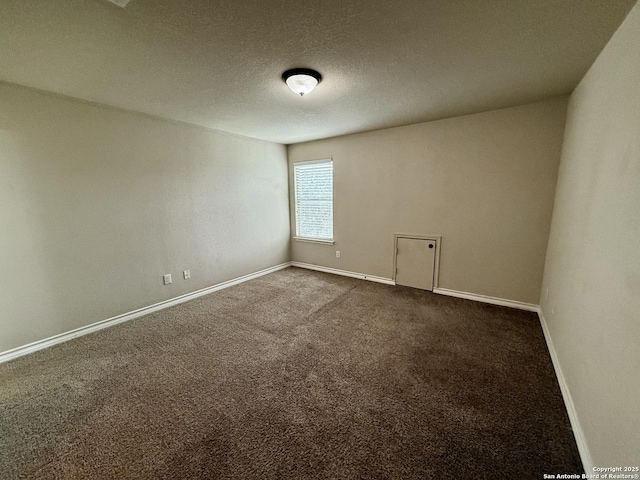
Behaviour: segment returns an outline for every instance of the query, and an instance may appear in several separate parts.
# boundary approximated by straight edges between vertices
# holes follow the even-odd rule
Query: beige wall
[[[406,233],[442,235],[440,287],[530,303],[538,304],[565,119],[566,97],[542,102],[456,118],[288,146],[291,176],[294,161],[332,157],[334,161],[334,246],[292,241],[292,260],[388,278],[393,277],[393,233]],[[341,250],[341,259],[335,259],[335,250]],[[292,213],[292,231],[296,230]]]
[[[640,5],[637,4],[571,96],[542,292],[542,306],[563,373],[575,404],[577,414],[595,465],[602,466],[638,465],[640,461],[640,146]]]
[[[0,82],[0,352],[290,260],[286,147],[221,133],[67,99]],[[164,287],[161,275],[172,272],[174,283]],[[193,277],[185,282],[180,272],[189,268]]]

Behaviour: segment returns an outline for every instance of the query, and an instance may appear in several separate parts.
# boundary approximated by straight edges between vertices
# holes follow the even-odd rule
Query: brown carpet
[[[0,365],[0,478],[185,479],[541,479],[544,473],[582,473],[581,463],[536,314],[443,296],[404,287],[394,287],[304,270],[290,268],[166,310]]]

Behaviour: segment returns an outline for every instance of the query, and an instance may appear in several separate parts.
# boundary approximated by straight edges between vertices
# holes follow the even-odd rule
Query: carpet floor
[[[294,268],[289,268],[0,365],[0,479],[541,479],[544,473],[582,473],[581,463],[541,328],[534,313],[443,296],[405,287],[395,287]]]

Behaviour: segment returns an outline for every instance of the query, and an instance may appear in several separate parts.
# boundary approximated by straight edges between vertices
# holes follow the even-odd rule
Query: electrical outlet
[[[341,253],[340,251],[336,251],[336,258],[341,258]]]
[[[184,269],[183,274],[185,281],[186,279],[190,279],[191,278],[190,271],[191,270],[185,270]]]
[[[164,284],[167,285],[172,283],[172,278],[171,274],[165,274],[163,277]]]

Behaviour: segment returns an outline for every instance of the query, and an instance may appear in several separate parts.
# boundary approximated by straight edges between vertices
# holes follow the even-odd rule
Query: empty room
[[[640,478],[640,4],[635,0],[401,0],[397,1],[117,0],[0,0],[0,479],[485,479]]]

